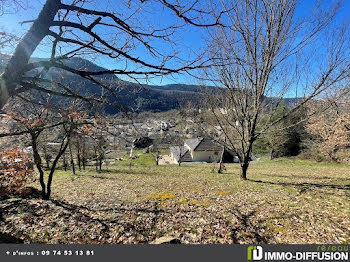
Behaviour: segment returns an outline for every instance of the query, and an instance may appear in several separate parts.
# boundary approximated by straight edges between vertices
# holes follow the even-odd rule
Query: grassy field
[[[184,243],[350,243],[350,165],[322,163],[290,159],[281,159],[273,161],[263,160],[251,164],[248,175],[249,181],[240,181],[239,176],[239,166],[235,164],[228,164],[225,174],[218,174],[213,171],[213,164],[204,164],[156,166],[150,155],[141,155],[139,159],[135,160],[130,170],[127,161],[118,161],[116,165],[101,173],[91,170],[73,175],[69,172],[58,171],[54,178],[52,201],[43,201],[33,198],[26,199],[16,198],[2,200],[0,204],[7,206],[0,223],[1,236],[30,243],[149,243],[162,236],[169,236],[177,238]],[[37,180],[32,184],[39,189]]]

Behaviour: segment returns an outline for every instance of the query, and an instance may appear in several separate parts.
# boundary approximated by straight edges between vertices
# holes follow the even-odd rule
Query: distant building
[[[192,139],[188,139],[184,141],[184,146],[180,146],[170,147],[171,154],[171,158],[172,158],[175,164],[177,164],[180,162],[206,162],[211,163],[220,161],[221,153],[222,155],[223,146],[217,143],[209,138],[196,138]],[[224,148],[223,162],[229,163],[238,162],[238,158],[236,157],[234,153],[226,148]]]

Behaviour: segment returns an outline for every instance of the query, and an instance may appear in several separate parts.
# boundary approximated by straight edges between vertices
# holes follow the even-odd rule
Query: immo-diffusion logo
[[[250,260],[261,260],[263,257],[263,248],[260,246],[249,246],[247,250],[248,254],[247,252],[247,259]]]
[[[324,248],[318,249],[315,251],[301,251],[303,250],[297,251],[294,250],[290,251],[263,251],[263,248],[260,246],[248,246],[247,253],[247,259],[250,261],[257,261],[261,260],[268,261],[292,261],[290,260],[299,261],[349,261],[349,254],[348,249],[341,246],[329,249]]]

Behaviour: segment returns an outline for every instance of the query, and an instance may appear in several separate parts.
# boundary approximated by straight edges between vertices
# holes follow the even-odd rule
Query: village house
[[[232,151],[231,151],[209,138],[196,138],[192,139],[186,139],[184,142],[184,146],[180,146],[170,147],[171,157],[174,163],[177,164],[180,162],[209,162],[207,163],[219,162],[222,154],[222,150],[224,149],[223,162],[238,162],[238,159]]]

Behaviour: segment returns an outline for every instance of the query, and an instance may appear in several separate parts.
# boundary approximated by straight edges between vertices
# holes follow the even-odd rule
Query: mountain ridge
[[[117,96],[119,105],[118,107],[108,106],[105,107],[106,112],[110,114],[115,114],[120,110],[119,106],[122,105],[126,110],[141,111],[167,111],[173,109],[177,109],[189,102],[198,105],[204,96],[203,87],[198,85],[182,84],[152,85],[143,85],[142,88],[139,84],[119,79],[116,75],[111,74],[98,77],[100,81],[114,90]],[[46,76],[50,79],[55,80],[71,86],[73,91],[84,96],[91,95],[100,95],[103,93],[101,86],[81,77],[58,68],[51,68]],[[68,66],[77,70],[85,70],[95,72],[107,70],[86,59],[78,57],[74,57],[63,61],[63,63]],[[0,73],[4,70],[7,62],[11,56],[5,56],[0,54]],[[284,100],[286,105],[289,106],[294,103],[296,98],[285,98]],[[32,58],[31,61],[36,62],[48,60],[44,58]],[[117,102],[115,97],[111,96],[109,103]],[[218,87],[209,87],[214,89]],[[275,98],[267,98],[270,100]],[[59,87],[54,87],[58,89]]]

